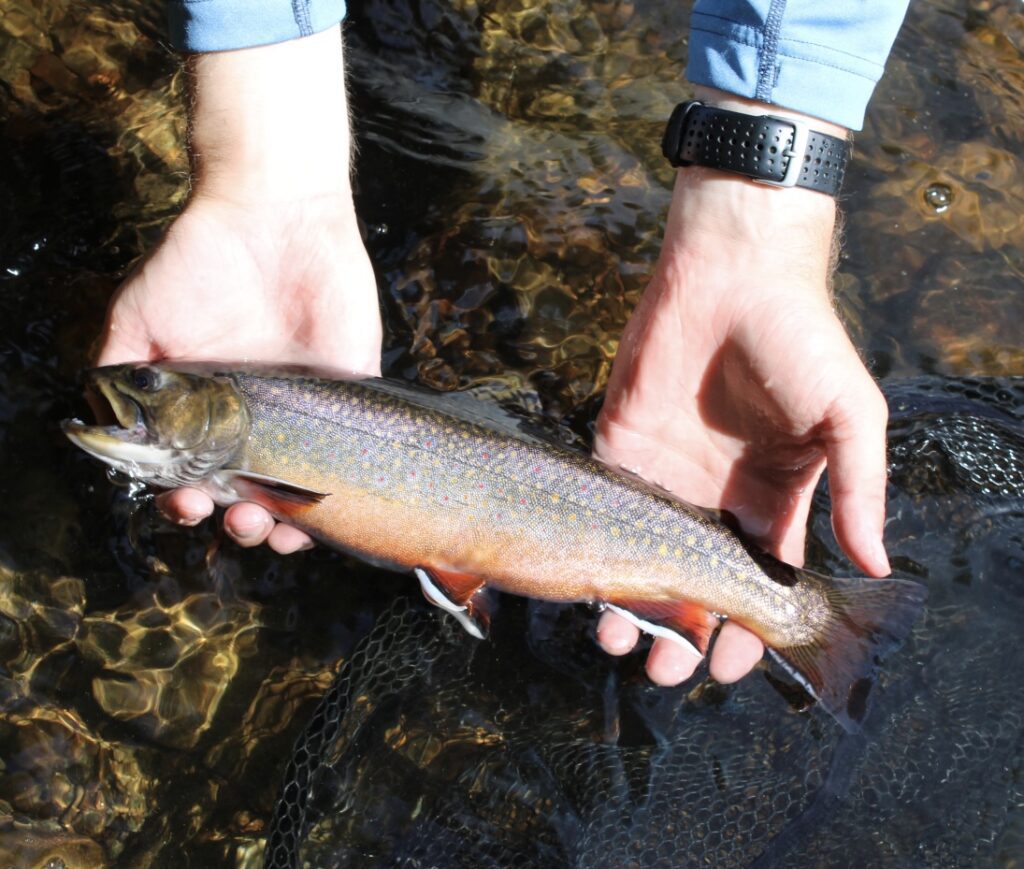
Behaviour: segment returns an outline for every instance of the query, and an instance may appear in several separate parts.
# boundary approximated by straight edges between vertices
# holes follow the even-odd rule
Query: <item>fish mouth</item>
[[[142,466],[166,464],[173,452],[159,444],[158,439],[148,428],[143,407],[137,400],[118,389],[116,383],[89,376],[87,384],[88,399],[100,424],[90,425],[78,419],[63,420],[61,424],[63,432],[79,448],[117,468],[135,476],[142,476]]]

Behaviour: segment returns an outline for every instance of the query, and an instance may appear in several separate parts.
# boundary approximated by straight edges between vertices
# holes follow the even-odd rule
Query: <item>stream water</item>
[[[1024,614],[1021,387],[1024,359],[1024,17],[1016,0],[914,2],[855,147],[845,191],[846,237],[835,300],[857,345],[894,404],[893,477],[887,540],[897,572],[929,582],[929,614],[884,679],[877,717],[863,739],[844,739],[829,721],[779,697],[778,673],[764,669],[731,689],[699,679],[674,693],[644,683],[634,658],[614,664],[594,651],[586,612],[509,603],[494,642],[471,651],[441,616],[412,603],[413,582],[319,550],[286,558],[233,548],[212,525],[188,531],[165,524],[145,498],[109,484],[99,466],[67,445],[56,422],[84,411],[78,382],[112,290],[182,205],[187,189],[182,73],[166,46],[159,3],[2,0],[0,25],[0,864],[23,866],[260,866],[293,748],[329,688],[332,755],[316,759],[328,783],[301,833],[311,865],[737,865],[1020,866],[1024,861],[1020,623]],[[568,442],[588,439],[621,330],[655,262],[672,178],[658,151],[665,117],[689,93],[682,79],[688,4],[370,0],[353,6],[346,30],[359,151],[356,194],[386,313],[385,371],[441,390],[485,384],[531,394],[548,424]],[[813,518],[810,562],[831,571],[850,572],[829,532],[824,489]]]

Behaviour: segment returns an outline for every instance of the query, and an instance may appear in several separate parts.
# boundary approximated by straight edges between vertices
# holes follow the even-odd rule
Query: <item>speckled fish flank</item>
[[[758,635],[784,665],[849,728],[863,716],[861,694],[877,655],[899,642],[919,611],[925,592],[919,584],[896,580],[830,579],[783,564],[749,544],[711,516],[608,469],[589,458],[532,438],[518,437],[441,409],[442,400],[377,381],[345,381],[230,371],[211,377],[152,366],[99,369],[91,378],[114,404],[123,399],[138,406],[151,447],[165,451],[174,433],[161,430],[161,392],[175,395],[175,413],[180,413],[182,393],[208,394],[204,406],[211,433],[220,425],[207,406],[242,404],[248,422],[233,454],[196,482],[222,503],[253,499],[319,540],[380,565],[417,572],[444,600],[423,589],[472,624],[488,620],[484,588],[554,600],[609,602],[641,624],[662,631],[704,653],[720,617],[732,618]],[[141,369],[158,382],[158,387],[131,391]],[[183,480],[162,470],[147,477],[159,485],[161,472],[177,484]],[[138,426],[132,435],[133,461],[138,461]],[[237,415],[223,426],[233,431],[240,427]]]

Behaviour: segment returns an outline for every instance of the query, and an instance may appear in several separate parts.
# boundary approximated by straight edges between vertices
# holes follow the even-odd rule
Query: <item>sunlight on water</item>
[[[188,196],[183,74],[166,45],[158,3],[8,0],[0,12],[0,529],[0,863],[20,866],[175,865],[259,865],[292,746],[362,637],[371,636],[335,697],[353,731],[337,741],[329,770],[349,777],[310,835],[338,854],[419,854],[433,866],[459,842],[500,840],[504,853],[585,865],[590,841],[608,865],[669,865],[694,840],[721,865],[745,865],[762,853],[784,865],[842,865],[854,855],[875,865],[1021,865],[1021,694],[1000,675],[1024,663],[998,640],[1019,632],[1022,598],[1021,424],[1010,377],[1024,375],[1024,20],[1018,2],[914,3],[857,143],[846,191],[847,229],[835,299],[871,369],[884,380],[917,375],[1005,378],[949,381],[968,418],[923,388],[896,427],[889,542],[900,573],[928,578],[936,604],[882,684],[887,696],[869,745],[850,744],[812,714],[787,706],[762,674],[732,689],[701,682],[679,698],[637,680],[635,659],[614,666],[593,651],[589,614],[512,604],[493,644],[471,655],[443,620],[408,603],[412,582],[318,551],[285,558],[235,549],[214,528],[170,529],[137,489],[110,486],[99,467],[64,442],[56,421],[85,413],[78,382],[112,290]],[[566,441],[589,435],[622,327],[653,269],[672,176],[659,153],[663,120],[688,91],[682,77],[688,8],[662,2],[367,2],[348,22],[353,103],[360,146],[356,194],[380,280],[388,330],[384,364],[391,375],[445,389],[476,385],[529,399]],[[813,524],[812,563],[846,573],[820,502]],[[693,792],[663,791],[672,819],[640,798],[672,773]]]

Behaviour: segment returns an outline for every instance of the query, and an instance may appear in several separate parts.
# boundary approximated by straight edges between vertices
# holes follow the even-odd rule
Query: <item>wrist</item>
[[[694,98],[710,106],[755,115],[773,115],[807,123],[815,130],[840,138],[846,138],[849,134],[849,129],[828,121],[777,105],[747,98],[706,86],[697,85],[694,91]]]
[[[343,51],[339,29],[333,28],[312,36],[256,48],[196,55],[190,59],[192,96],[190,142],[196,193],[247,203],[289,201],[331,194],[351,195],[349,177],[350,138],[344,80]]]
[[[739,292],[738,281],[745,279],[743,291],[748,295],[768,286],[818,293],[826,298],[834,257],[837,211],[834,199],[813,191],[793,188],[783,189],[761,185],[732,173],[694,166],[678,170],[658,270],[685,268],[688,272],[702,275],[699,290],[710,294]],[[696,290],[691,279],[684,284]]]

